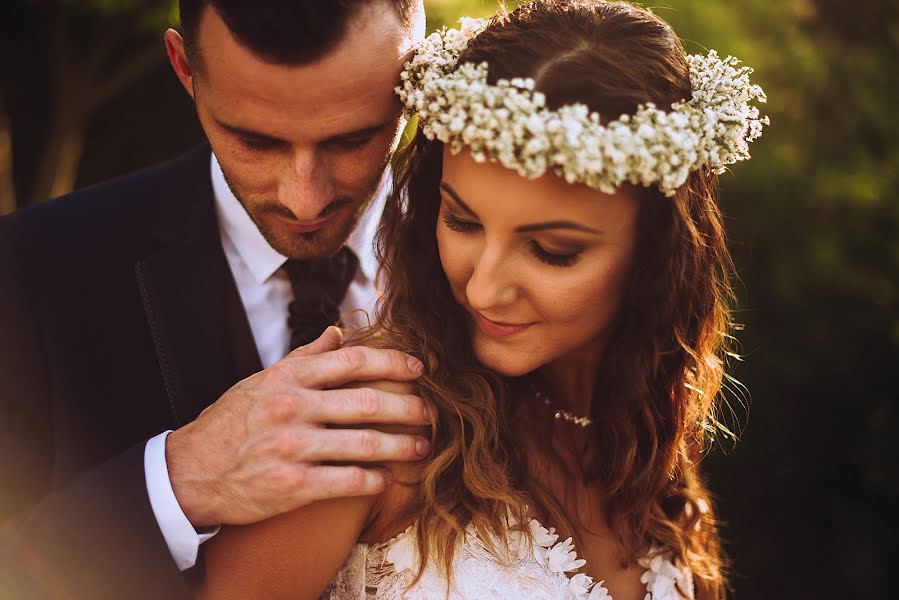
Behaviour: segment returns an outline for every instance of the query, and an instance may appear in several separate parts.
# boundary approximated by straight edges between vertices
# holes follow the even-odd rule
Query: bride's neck
[[[589,415],[597,381],[597,368],[604,349],[604,342],[600,339],[596,339],[561,357],[539,369],[539,375],[547,387],[546,392],[550,394],[554,407],[565,409],[578,415]]]

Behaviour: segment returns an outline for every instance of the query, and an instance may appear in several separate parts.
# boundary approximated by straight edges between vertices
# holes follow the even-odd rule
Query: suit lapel
[[[258,355],[237,290],[221,246],[210,180],[209,147],[186,156],[178,196],[163,200],[155,231],[162,246],[157,251],[134,266],[136,275],[175,425],[181,426],[193,420],[210,404],[235,383],[260,368]]]

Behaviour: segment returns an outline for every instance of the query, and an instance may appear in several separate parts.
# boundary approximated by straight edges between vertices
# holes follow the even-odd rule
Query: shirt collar
[[[374,192],[369,206],[360,219],[355,229],[347,241],[347,246],[352,250],[359,260],[360,270],[370,282],[375,280],[379,267],[375,246],[377,231],[389,196],[392,190],[392,180],[391,171],[389,166],[384,172],[380,181]]]
[[[224,236],[228,237],[257,282],[261,285],[283,266],[287,258],[269,245],[238,199],[234,195],[227,183],[217,158],[213,152],[211,159],[211,177],[220,230]],[[374,281],[378,268],[378,263],[375,251],[375,236],[389,194],[392,188],[392,180],[389,167],[383,175],[368,207],[348,240],[347,245],[359,259],[360,270],[368,280]]]

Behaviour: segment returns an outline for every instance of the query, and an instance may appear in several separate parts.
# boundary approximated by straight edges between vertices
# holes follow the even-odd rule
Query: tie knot
[[[291,349],[307,344],[315,339],[329,326],[337,322],[340,316],[339,306],[342,301],[358,267],[358,259],[347,247],[343,247],[335,256],[327,258],[303,260],[291,259],[285,262],[284,268],[290,280],[295,299],[288,306],[288,324],[292,332],[291,341]]]

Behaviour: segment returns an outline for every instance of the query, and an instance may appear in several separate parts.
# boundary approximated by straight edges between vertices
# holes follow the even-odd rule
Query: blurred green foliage
[[[675,27],[690,52],[706,46],[739,56],[756,69],[755,78],[768,91],[771,127],[753,149],[754,159],[722,177],[721,203],[728,217],[734,255],[742,283],[739,319],[747,325],[740,336],[746,360],[735,373],[749,388],[753,402],[742,441],[729,456],[713,455],[708,462],[713,488],[718,490],[735,561],[737,597],[888,597],[889,555],[899,530],[899,445],[894,431],[899,424],[899,199],[899,119],[894,105],[899,93],[894,64],[899,53],[899,2],[814,0],[718,2],[711,0],[669,0],[666,7],[653,9]]]
[[[899,49],[899,0],[668,0],[647,6],[674,26],[690,53],[710,48],[739,57],[756,69],[754,79],[766,88],[771,126],[752,150],[755,158],[721,177],[721,195],[739,278],[742,361],[733,373],[750,391],[753,406],[742,418],[742,440],[735,446],[714,450],[704,463],[717,496],[734,565],[736,598],[887,598],[895,540],[899,539],[899,197],[899,80],[895,75]],[[171,156],[201,139],[190,103],[165,65],[159,65],[92,118],[78,180],[79,187]],[[0,10],[0,51],[20,60],[1,73],[0,86],[12,118],[17,174],[30,174],[45,125],[40,115],[50,91],[40,75],[47,40],[38,12]],[[426,0],[429,30],[455,22],[459,15],[487,16],[499,6],[495,0]],[[83,31],[101,31],[134,2],[126,0],[67,1]],[[132,33],[132,49],[142,46],[147,34],[175,19],[169,2]]]

